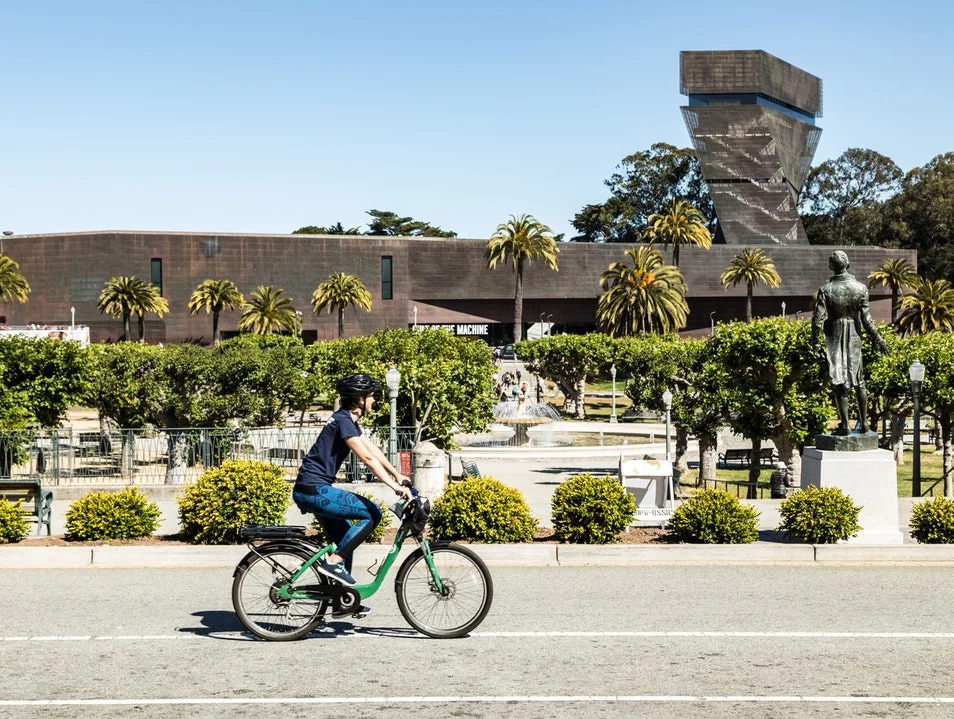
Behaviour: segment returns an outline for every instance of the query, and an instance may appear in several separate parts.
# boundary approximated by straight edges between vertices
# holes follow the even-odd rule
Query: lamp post
[[[782,317],[784,319],[786,315],[786,304],[783,300],[781,303]]]
[[[552,324],[551,319],[552,321],[553,314],[552,313],[547,315],[547,336],[552,336]]]
[[[612,423],[617,423],[616,406],[616,379],[617,371],[615,363],[611,365],[610,372],[612,379],[612,410],[609,422]]]
[[[665,442],[666,452],[665,457],[667,461],[671,461],[670,430],[671,413],[672,393],[668,388],[663,392],[662,396],[665,412]]]
[[[709,313],[710,319],[710,334],[714,334],[714,316],[717,312],[713,311]]]
[[[392,465],[396,464],[397,458],[396,421],[396,416],[397,400],[401,376],[395,365],[392,365],[386,373],[385,378],[389,395],[390,405],[389,442],[389,459]]]
[[[71,306],[70,310],[71,314],[71,331],[75,331],[75,307]]]
[[[415,304],[412,308],[413,314],[413,327],[416,331],[417,325],[417,319],[418,309],[416,305]]]
[[[912,486],[912,496],[921,497],[920,452],[920,395],[925,372],[924,366],[917,357],[909,368],[909,377],[911,385],[913,401],[914,427],[914,434]]]
[[[302,332],[302,320],[303,314],[301,311],[295,310],[296,320],[296,334],[300,339]]]

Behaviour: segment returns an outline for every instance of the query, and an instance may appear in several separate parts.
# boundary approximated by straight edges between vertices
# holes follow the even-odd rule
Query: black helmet
[[[351,374],[341,378],[336,383],[336,390],[342,398],[351,398],[364,396],[373,394],[379,390],[381,385],[371,377],[365,374]]]

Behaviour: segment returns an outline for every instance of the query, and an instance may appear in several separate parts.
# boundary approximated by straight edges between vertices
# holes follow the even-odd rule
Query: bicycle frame
[[[287,583],[278,588],[278,594],[283,598],[293,600],[331,601],[332,597],[304,589],[294,589],[295,582],[316,562],[326,555],[333,552],[335,548],[335,544],[328,544],[315,553],[295,572]],[[391,547],[381,566],[370,583],[354,585],[351,589],[355,590],[363,600],[373,596],[380,588],[385,578],[396,559],[405,540],[410,533],[406,524],[402,523]],[[444,589],[431,552],[429,541],[421,537],[415,537],[424,554],[425,560],[438,593],[444,594]]]

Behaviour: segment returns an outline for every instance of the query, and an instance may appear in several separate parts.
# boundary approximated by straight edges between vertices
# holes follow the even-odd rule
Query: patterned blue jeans
[[[381,511],[377,504],[369,499],[349,491],[337,488],[332,485],[323,485],[318,488],[318,494],[310,494],[294,491],[293,500],[303,513],[313,512],[322,526],[329,541],[336,544],[336,553],[342,556],[349,574],[351,572],[353,551],[370,535],[381,519]]]

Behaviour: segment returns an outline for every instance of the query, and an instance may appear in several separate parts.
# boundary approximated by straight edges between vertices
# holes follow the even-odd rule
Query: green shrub
[[[520,492],[490,477],[483,476],[451,484],[435,502],[432,511],[430,525],[432,538],[492,543],[522,542],[532,540],[538,521],[532,516],[528,505]]]
[[[29,534],[29,524],[21,509],[21,501],[12,503],[5,499],[0,499],[0,544],[19,542]]]
[[[942,497],[936,497],[930,500],[924,501],[913,505],[910,525],[912,537],[920,543],[928,543],[947,544],[954,543],[954,500]]]
[[[861,507],[854,505],[853,501],[837,487],[827,487],[821,488],[812,486],[805,490],[798,490],[783,501],[780,506],[780,512],[782,519],[779,530],[800,541],[815,544],[829,544],[855,536],[863,528],[857,523]]]
[[[69,507],[65,516],[67,532],[71,540],[97,540],[137,538],[151,535],[158,527],[161,514],[157,505],[134,487],[129,487],[119,492],[98,491],[89,493],[74,501]]]
[[[669,524],[670,530],[679,541],[690,543],[729,544],[752,543],[758,538],[758,513],[752,506],[742,504],[739,499],[722,490],[706,489],[696,493],[675,509]]]
[[[372,543],[381,543],[385,529],[390,526],[392,513],[384,504],[369,493],[361,491],[354,491],[354,494],[360,495],[373,501],[380,508],[382,515],[382,519],[365,541]],[[322,527],[316,516],[310,526],[315,532],[315,540],[326,544],[328,540]],[[351,520],[352,525],[358,520]]]
[[[181,531],[193,542],[204,544],[234,544],[239,542],[239,532],[242,527],[252,525],[284,525],[290,494],[290,488],[280,467],[257,461],[224,461],[221,466],[206,470],[195,483],[186,486],[178,501]]]
[[[582,473],[573,476],[559,485],[554,492],[551,503],[553,524],[556,536],[562,542],[593,544],[611,543],[617,541],[617,535],[631,523],[636,511],[635,498],[623,488],[618,480],[612,477],[596,477],[588,473]]]

